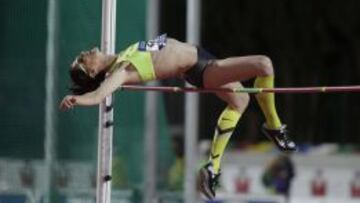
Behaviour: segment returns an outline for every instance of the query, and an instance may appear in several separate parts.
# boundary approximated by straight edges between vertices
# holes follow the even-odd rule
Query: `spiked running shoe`
[[[287,134],[286,125],[283,125],[279,128],[281,129],[271,130],[273,129],[268,129],[265,124],[264,124],[262,128],[262,132],[280,149],[278,150],[285,151],[296,151],[297,148],[295,142],[291,140],[289,136]]]
[[[209,163],[204,166],[204,167],[200,169],[198,179],[198,190],[203,194],[210,200],[212,200],[214,199],[216,195],[215,191],[217,184],[218,186],[218,181],[220,174],[221,173],[216,174],[214,173],[213,168],[211,163]]]

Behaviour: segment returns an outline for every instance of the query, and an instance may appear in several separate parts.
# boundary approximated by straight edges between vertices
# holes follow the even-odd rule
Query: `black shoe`
[[[282,151],[296,151],[297,148],[295,142],[291,140],[289,136],[287,134],[286,125],[283,125],[280,127],[281,128],[276,130],[268,129],[265,124],[264,124],[262,128],[263,133],[273,142],[274,142],[277,147]]]
[[[200,169],[198,179],[198,190],[206,196],[209,200],[212,200],[216,197],[215,188],[218,184],[218,178],[219,180],[220,173],[216,174],[214,173],[212,164],[210,163],[209,163],[204,166],[204,167]]]

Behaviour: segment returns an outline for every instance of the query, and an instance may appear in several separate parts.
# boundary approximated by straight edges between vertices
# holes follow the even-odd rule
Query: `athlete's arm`
[[[59,107],[62,110],[67,110],[71,108],[75,105],[88,106],[99,104],[107,96],[113,92],[117,89],[123,84],[127,81],[127,77],[128,73],[125,67],[129,65],[128,63],[125,63],[121,65],[121,67],[116,69],[110,76],[108,76],[96,90],[82,95],[69,95],[65,97],[64,98],[61,103]]]

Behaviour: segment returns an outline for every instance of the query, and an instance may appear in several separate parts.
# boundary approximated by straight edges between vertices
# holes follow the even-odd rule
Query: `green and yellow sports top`
[[[110,69],[110,72],[114,71],[117,67],[121,67],[118,65],[123,62],[130,62],[137,71],[141,78],[143,82],[154,80],[156,79],[153,63],[151,56],[151,51],[158,51],[166,46],[167,36],[164,34],[159,36],[152,40],[146,41],[141,41],[131,45],[123,51],[119,53],[119,54],[115,62]]]

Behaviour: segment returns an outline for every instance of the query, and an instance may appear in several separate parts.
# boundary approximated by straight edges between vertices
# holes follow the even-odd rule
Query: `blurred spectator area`
[[[46,176],[47,172],[43,161],[37,160],[0,159],[0,202],[13,203],[35,203],[42,202],[44,196]],[[57,164],[54,171],[53,178],[55,189],[58,193],[57,201],[62,202],[66,202],[91,203],[95,202],[95,188],[96,168],[94,164],[90,162],[84,162],[64,161],[59,164]],[[115,188],[113,192],[113,200],[119,202],[126,203],[131,202],[132,191],[128,190],[118,190]]]
[[[359,191],[359,183],[360,177],[359,173],[360,167],[360,157],[355,154],[350,155],[338,154],[325,155],[295,154],[290,157],[294,163],[295,175],[292,185],[290,195],[292,202],[306,202],[318,198],[338,200],[338,202],[347,202],[345,200],[360,201],[360,196],[357,192]],[[267,163],[278,155],[275,153],[264,153],[237,151],[230,151],[224,157],[222,167],[223,175],[221,180],[222,190],[224,193],[231,194],[244,193],[244,191],[239,191],[237,187],[239,177],[246,177],[248,180],[248,190],[245,191],[245,194],[267,194],[269,191],[262,185],[261,178]],[[320,184],[320,189],[313,186],[316,182]]]

